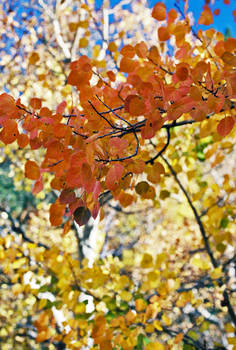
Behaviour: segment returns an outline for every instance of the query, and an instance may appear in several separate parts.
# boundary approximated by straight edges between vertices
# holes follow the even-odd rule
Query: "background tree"
[[[235,290],[235,262],[234,247],[235,235],[234,190],[232,179],[234,170],[232,162],[235,112],[235,39],[227,38],[212,29],[196,32],[186,5],[175,3],[175,9],[167,10],[164,4],[158,2],[152,10],[145,7],[145,2],[134,2],[127,8],[124,1],[111,10],[106,3],[103,9],[96,9],[94,4],[66,1],[46,4],[41,1],[26,5],[25,28],[20,34],[11,59],[4,54],[2,67],[4,88],[9,90],[17,99],[20,91],[24,91],[22,99],[15,100],[5,93],[0,96],[1,140],[5,145],[2,157],[2,186],[9,188],[7,201],[3,196],[1,208],[2,232],[1,246],[2,282],[1,298],[3,302],[0,335],[3,347],[64,348],[78,349],[85,345],[102,349],[120,348],[129,349],[211,349],[229,348],[234,346],[235,318],[233,294]],[[1,11],[5,25],[2,29],[3,47],[5,34],[15,39],[14,5]],[[206,3],[197,23],[208,26],[213,20],[213,6]],[[97,217],[99,206],[104,221],[91,226],[90,217]],[[31,180],[35,181],[33,188],[36,200],[29,194]],[[111,11],[115,18],[109,26],[108,20]],[[13,304],[18,316],[12,317]],[[14,183],[5,176],[8,172]],[[47,216],[46,209],[50,214],[50,224]]]

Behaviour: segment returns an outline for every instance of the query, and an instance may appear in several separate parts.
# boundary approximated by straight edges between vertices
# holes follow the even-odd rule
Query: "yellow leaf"
[[[227,338],[229,344],[234,345],[236,345],[236,337],[231,337]]]
[[[137,299],[135,302],[135,307],[138,312],[144,311],[145,310],[147,305],[146,306],[146,302],[142,299]]]
[[[149,268],[153,266],[153,258],[150,254],[146,253],[144,253],[142,258],[141,265],[142,268]]]
[[[162,344],[158,342],[157,342],[153,343],[155,342],[150,342],[145,348],[145,350],[164,350],[164,348],[163,344]]]
[[[123,290],[120,295],[122,300],[127,301],[125,302],[129,302],[132,298],[132,294],[130,292]]]
[[[227,323],[225,326],[225,331],[228,333],[232,333],[236,330],[235,329],[232,325],[233,324]]]
[[[171,319],[164,314],[162,315],[162,319],[166,326],[170,326],[171,324]]]
[[[219,267],[214,269],[211,273],[211,278],[213,279],[217,279],[221,277],[222,272],[222,268],[221,266]]]
[[[27,262],[27,260],[24,256],[24,258],[21,258],[16,260],[12,263],[12,267],[15,269],[18,269],[19,268]]]
[[[155,320],[153,323],[154,327],[159,331],[162,331],[163,329],[161,325],[160,321]]]

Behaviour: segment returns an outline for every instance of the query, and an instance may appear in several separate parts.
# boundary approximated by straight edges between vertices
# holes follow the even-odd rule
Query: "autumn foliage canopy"
[[[210,225],[211,217],[205,223],[196,200],[200,203],[204,190],[192,200],[179,178],[181,171],[186,172],[189,180],[196,175],[191,169],[188,152],[193,152],[196,157],[195,162],[209,161],[210,170],[223,162],[222,151],[227,150],[232,151],[236,117],[235,111],[236,95],[236,40],[212,29],[194,31],[186,2],[182,12],[178,6],[168,10],[164,2],[157,2],[150,13],[156,23],[156,45],[150,45],[148,40],[118,46],[114,40],[107,45],[106,53],[112,63],[110,67],[104,68],[95,56],[82,54],[70,63],[66,84],[71,86],[73,94],[72,101],[63,100],[53,109],[47,108],[47,101],[33,95],[27,105],[5,93],[0,94],[0,139],[5,146],[17,143],[19,149],[30,150],[31,158],[24,162],[24,177],[33,181],[32,193],[36,195],[43,191],[45,175],[51,174],[50,188],[58,196],[50,206],[49,217],[51,226],[61,226],[65,236],[76,222],[80,226],[86,225],[91,218],[103,220],[106,213],[104,206],[107,196],[111,196],[122,210],[141,202],[148,202],[154,209],[159,201],[169,197],[171,191],[164,179],[173,176],[176,186],[172,193],[181,192],[187,201],[200,234],[209,264],[205,269],[211,271],[211,278],[221,290],[221,300],[228,316],[227,327],[231,332],[236,321],[229,291],[223,273],[224,268],[217,258],[225,252],[219,239],[213,244],[204,225]],[[143,255],[141,269],[151,268],[148,285],[135,294],[135,289],[128,276],[124,274],[118,282],[113,264],[111,275],[115,290],[123,301],[123,312],[117,313],[108,287],[102,301],[112,313],[111,319],[99,309],[94,319],[76,317],[70,324],[71,333],[61,333],[53,338],[50,329],[53,322],[48,306],[34,324],[38,331],[37,342],[43,342],[51,339],[63,341],[70,349],[80,349],[91,336],[95,348],[106,350],[114,349],[141,350],[144,346],[147,350],[180,349],[180,344],[191,344],[186,349],[208,349],[192,335],[176,328],[169,329],[171,318],[166,315],[164,303],[169,291],[164,282],[156,286],[155,281],[165,257],[160,254],[155,264],[148,253]],[[99,264],[90,271],[88,266],[81,267],[69,259],[67,269],[71,265],[83,286],[71,290],[71,300],[76,300],[76,294],[87,291],[98,304],[99,295],[91,291],[110,281]],[[213,12],[207,0],[197,24],[210,26],[218,12]],[[194,297],[187,288],[176,301],[175,308],[183,308]],[[193,145],[191,150],[182,154],[182,159],[186,159],[186,164],[177,164],[174,147],[184,148],[188,142]],[[45,258],[50,272],[61,261],[56,258],[60,252],[56,250]],[[168,343],[154,337],[148,342],[146,335],[164,331],[174,340]],[[76,310],[75,314],[86,315],[83,303],[69,306]],[[230,178],[226,176],[224,180],[224,188],[231,193]],[[30,55],[30,64],[35,65],[38,60],[37,51]],[[229,232],[224,238],[232,245],[233,238]],[[89,42],[84,38],[79,47],[89,47]],[[227,225],[224,217],[220,222],[220,229]],[[34,152],[41,151],[42,157],[33,157]],[[62,287],[63,303],[67,303],[66,298]],[[77,326],[80,332],[77,340],[75,335]],[[164,276],[174,281],[177,276]],[[98,277],[93,281],[89,281],[95,273]],[[146,300],[144,295],[154,290]],[[196,139],[202,146],[194,146]],[[83,5],[89,14],[89,5]],[[211,246],[219,244],[215,251]],[[202,266],[200,257],[197,264]],[[233,213],[228,210],[228,218]],[[42,301],[39,308],[44,309]],[[208,201],[207,205],[211,207],[212,203]],[[163,306],[163,313],[158,316]]]

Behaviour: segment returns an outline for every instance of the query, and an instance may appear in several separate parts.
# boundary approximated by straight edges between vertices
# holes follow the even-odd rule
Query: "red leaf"
[[[84,207],[78,207],[74,212],[74,219],[79,226],[82,226],[86,224],[89,220],[91,216],[90,210],[88,208]]]
[[[217,127],[217,131],[219,134],[220,135],[224,137],[225,136],[229,134],[233,128],[235,121],[233,117],[229,116],[227,117],[226,117],[220,121]]]
[[[117,163],[110,168],[107,174],[105,182],[108,189],[112,191],[116,190],[119,186],[119,182],[123,174],[124,168],[125,167],[121,164]]]
[[[63,114],[63,113],[65,109],[67,104],[66,105],[66,101],[61,102],[57,107],[56,112],[58,114]]]
[[[73,190],[71,189],[64,189],[61,193],[59,199],[59,200],[61,204],[65,204],[69,203],[69,204],[74,202],[76,196]]]
[[[32,193],[35,195],[42,191],[43,187],[42,177],[40,177],[35,183],[33,189],[32,188]]]

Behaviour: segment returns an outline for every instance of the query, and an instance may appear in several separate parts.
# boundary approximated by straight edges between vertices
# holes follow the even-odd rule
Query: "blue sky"
[[[231,36],[236,37],[236,23],[234,22],[234,18],[232,12],[236,7],[236,0],[231,0],[230,5],[225,5],[223,0],[215,0],[214,6],[210,4],[210,8],[213,10],[219,8],[220,10],[220,16],[214,16],[214,23],[210,26],[202,26],[198,25],[195,29],[203,29],[214,28],[220,32],[225,33],[226,28],[229,28],[231,32]],[[192,11],[197,22],[205,2],[204,0],[189,0],[189,10]],[[168,9],[173,8],[176,0],[167,0],[163,1],[166,5]],[[153,7],[159,0],[147,0],[148,7]],[[120,0],[110,0],[111,7],[120,2]],[[104,0],[96,0],[96,7],[100,7]],[[183,0],[179,0],[179,4],[183,9]]]

